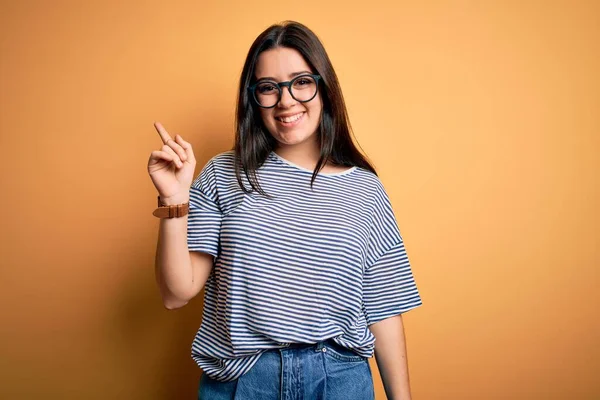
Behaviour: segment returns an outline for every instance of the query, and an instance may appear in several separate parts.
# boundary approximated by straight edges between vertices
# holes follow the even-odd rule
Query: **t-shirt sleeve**
[[[188,249],[191,251],[198,251],[205,252],[217,257],[219,252],[219,242],[222,213],[219,203],[217,184],[213,161],[211,158],[206,164],[200,173],[193,182],[190,188],[189,210],[187,232]]]
[[[410,264],[390,200],[383,186],[380,184],[376,192],[365,265],[363,284],[363,304],[367,325],[405,312],[421,305],[422,301],[415,282]]]

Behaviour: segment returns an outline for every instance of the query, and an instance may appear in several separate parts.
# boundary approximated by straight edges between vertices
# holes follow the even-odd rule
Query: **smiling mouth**
[[[281,122],[286,124],[293,123],[297,121],[302,117],[305,112],[301,112],[292,116],[286,117],[275,117],[275,119]]]

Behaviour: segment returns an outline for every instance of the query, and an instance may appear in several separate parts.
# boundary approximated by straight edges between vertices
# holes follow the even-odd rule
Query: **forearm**
[[[188,302],[190,298],[193,284],[193,274],[190,254],[187,245],[187,231],[188,215],[175,218],[160,218],[158,239],[155,263],[155,272],[156,278],[165,307],[170,309],[179,307]],[[173,204],[185,202],[189,200],[179,200]]]
[[[369,325],[369,328],[375,337],[375,356],[377,364],[388,400],[410,400],[411,396],[409,379],[406,344],[402,315],[397,315]]]

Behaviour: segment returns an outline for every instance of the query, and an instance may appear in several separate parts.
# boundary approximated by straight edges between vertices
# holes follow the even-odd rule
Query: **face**
[[[277,140],[279,146],[291,146],[316,140],[317,136],[316,132],[320,122],[320,116],[322,108],[322,101],[319,91],[312,100],[302,103],[296,100],[291,96],[287,87],[282,87],[281,101],[271,108],[260,108],[260,113],[264,124],[273,137]],[[314,73],[298,51],[290,48],[279,47],[265,51],[260,54],[255,67],[256,79],[271,77],[276,82],[289,81],[302,72]],[[287,122],[281,120],[282,117],[290,117],[294,119],[299,116],[298,120]]]

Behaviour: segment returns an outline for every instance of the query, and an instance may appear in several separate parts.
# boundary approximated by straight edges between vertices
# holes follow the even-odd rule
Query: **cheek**
[[[312,104],[310,106],[309,110],[312,115],[310,116],[313,118],[319,118],[321,114],[322,108],[322,103],[319,97],[318,101],[316,101]]]
[[[310,102],[311,110],[314,113],[320,114],[322,107],[322,100],[320,94],[318,94],[314,100],[315,101]]]
[[[273,123],[272,113],[270,111],[262,110],[260,112],[260,116],[262,120],[264,125],[274,124]]]

